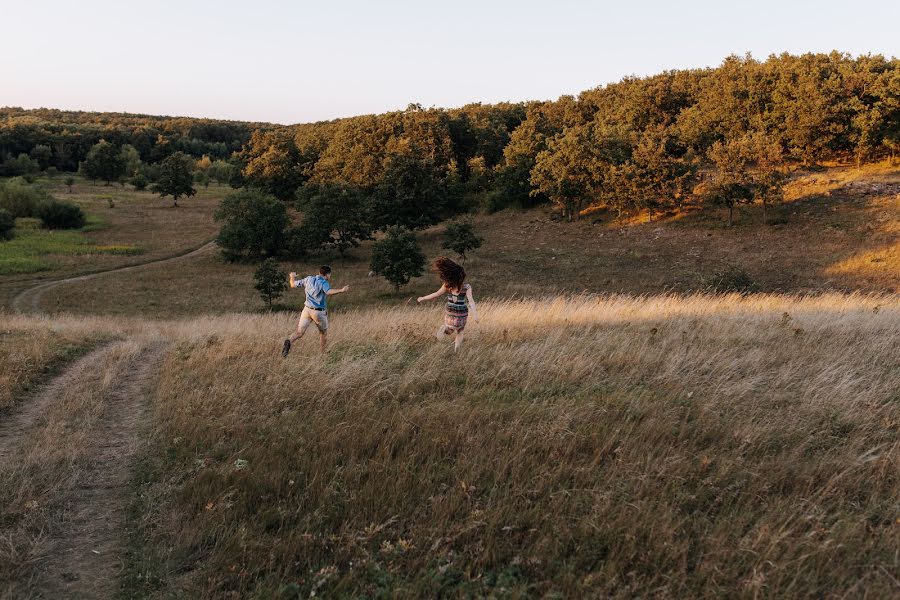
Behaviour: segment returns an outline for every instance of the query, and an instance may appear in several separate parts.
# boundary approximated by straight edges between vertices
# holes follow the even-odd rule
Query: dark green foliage
[[[41,205],[52,200],[50,194],[42,188],[37,186],[28,184],[24,178],[14,178],[4,182],[0,182],[0,207],[11,213],[14,218],[31,217],[38,217],[39,210]]]
[[[347,249],[358,246],[362,240],[371,239],[372,230],[366,210],[366,199],[362,191],[353,186],[338,184],[324,184],[319,186],[313,185],[304,186],[298,193],[297,207],[304,215],[300,236],[303,240],[304,247],[309,249],[319,246],[335,248],[343,257]]]
[[[176,152],[161,162],[156,182],[151,189],[162,197],[173,196],[173,206],[178,207],[178,198],[182,196],[189,197],[195,195],[196,191],[193,187],[193,158],[181,152]]]
[[[39,169],[44,170],[49,166],[52,158],[52,149],[48,146],[43,144],[39,144],[34,146],[29,153],[30,158],[38,163]]]
[[[255,260],[276,255],[284,246],[289,220],[285,206],[275,198],[259,190],[245,189],[231,194],[225,197],[215,214],[216,221],[223,221],[217,241],[226,260],[235,261],[243,258]]]
[[[760,287],[745,270],[737,266],[733,265],[715,273],[708,281],[708,286],[711,291],[718,293],[735,293],[746,294],[758,292]]]
[[[64,181],[64,183],[67,187],[68,189],[68,193],[70,193],[71,194],[73,190],[73,186],[75,182],[75,178],[71,176],[67,176]]]
[[[35,174],[40,170],[40,166],[38,162],[25,153],[20,153],[17,158],[7,157],[0,165],[0,176],[8,176],[12,177],[19,176],[29,176]]]
[[[15,219],[11,213],[5,209],[0,208],[0,240],[9,240],[14,237]]]
[[[86,222],[85,216],[80,207],[71,202],[52,200],[41,204],[37,215],[42,221],[44,227],[50,229],[78,229],[84,226]]]
[[[442,244],[442,248],[455,252],[464,262],[466,257],[466,253],[475,250],[481,246],[484,240],[481,236],[477,235],[473,223],[466,221],[453,222],[448,224],[445,231],[445,239]]]
[[[52,165],[61,171],[74,172],[92,147],[103,138],[118,147],[133,146],[142,162],[158,162],[176,151],[181,151],[197,158],[208,154],[212,160],[227,159],[247,143],[253,130],[272,128],[270,124],[185,118],[159,117],[145,115],[64,111],[49,109],[24,110],[20,108],[0,108],[0,171],[7,157],[30,153],[38,146],[50,148],[51,154],[47,164],[40,164],[41,169]],[[46,150],[40,149],[36,157],[40,163],[47,161]],[[24,174],[0,172],[0,177]],[[126,172],[125,176],[130,177],[134,173]]]
[[[146,176],[140,171],[132,177],[130,182],[136,190],[141,191],[145,190],[148,187],[149,183]]]
[[[398,226],[387,228],[385,237],[374,244],[370,268],[374,273],[382,276],[394,286],[395,291],[399,291],[400,286],[407,284],[414,277],[423,275],[426,259],[419,246],[413,232]]]
[[[371,216],[374,227],[378,229],[384,229],[391,226],[399,226],[411,229],[427,227],[440,221],[441,217],[451,208],[451,199],[446,182],[442,179],[434,164],[408,156],[395,156],[390,159],[371,201]]]
[[[255,285],[255,289],[259,291],[260,295],[265,303],[267,308],[271,310],[273,301],[281,296],[287,287],[287,274],[281,269],[277,260],[273,258],[268,258],[262,262],[254,274]]]
[[[121,148],[105,140],[101,140],[92,147],[81,166],[81,171],[84,176],[92,180],[102,180],[109,184],[113,181],[117,181],[126,175],[127,159]]]

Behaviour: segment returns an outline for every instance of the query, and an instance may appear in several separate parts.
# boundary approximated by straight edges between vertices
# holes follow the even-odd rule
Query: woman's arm
[[[472,287],[470,285],[467,290],[466,295],[470,311],[471,311],[473,318],[476,322],[479,322],[479,319],[477,311],[477,307],[473,297]]]
[[[437,297],[446,292],[446,286],[442,285],[440,289],[433,293],[426,296],[419,297],[416,302],[422,303],[420,302],[431,300]]]

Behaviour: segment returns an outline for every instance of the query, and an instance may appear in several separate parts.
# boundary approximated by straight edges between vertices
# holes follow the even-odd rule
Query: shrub
[[[134,176],[132,177],[130,182],[136,190],[141,191],[145,190],[149,184],[149,182],[147,178],[143,172],[139,172]]]
[[[0,207],[10,212],[14,218],[31,217],[37,217],[40,206],[46,202],[52,200],[51,196],[42,188],[30,185],[21,176],[10,180],[0,186]]]
[[[735,293],[746,294],[758,292],[760,287],[744,269],[733,265],[717,272],[710,278],[708,286],[712,292],[720,293]]]
[[[81,208],[73,203],[54,200],[42,203],[37,216],[42,220],[44,228],[53,229],[77,229],[83,227],[86,222],[85,216]]]
[[[254,275],[255,283],[255,289],[259,291],[260,295],[265,303],[267,308],[271,310],[274,299],[279,298],[287,287],[287,274],[281,269],[277,260],[273,258],[268,258],[260,264]]]
[[[389,228],[385,237],[374,244],[371,263],[371,269],[374,273],[382,276],[394,286],[395,292],[399,290],[400,286],[408,283],[412,277],[422,276],[425,263],[425,257],[416,241],[414,233],[401,227],[394,226]]]
[[[15,219],[11,213],[4,209],[0,209],[0,240],[9,240],[14,237]]]
[[[45,174],[48,178],[52,179],[56,177],[58,175],[58,171],[56,167],[50,166],[45,170]]]
[[[75,182],[75,178],[72,176],[67,176],[64,181],[64,182],[68,189],[68,193],[72,194],[72,188]]]

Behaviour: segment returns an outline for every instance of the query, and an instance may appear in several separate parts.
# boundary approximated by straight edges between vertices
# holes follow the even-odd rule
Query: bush
[[[31,217],[37,217],[41,205],[52,200],[51,196],[42,188],[30,185],[21,176],[10,180],[0,186],[0,207],[10,212],[14,218]]]
[[[758,292],[760,287],[744,269],[736,266],[730,266],[718,272],[717,272],[710,278],[708,287],[714,292],[719,293],[735,293],[746,294]]]
[[[87,221],[81,208],[70,202],[66,202],[53,200],[48,202],[43,203],[39,209],[38,216],[42,221],[45,228],[52,229],[77,229],[83,227]]]
[[[135,190],[142,191],[146,189],[149,184],[149,182],[147,178],[143,172],[139,172],[134,176],[132,177],[130,181],[133,186]]]
[[[4,209],[0,209],[0,240],[9,240],[14,237],[15,219],[11,213]]]
[[[258,190],[247,189],[228,195],[221,203],[215,214],[215,220],[224,222],[216,239],[226,259],[233,261],[243,258],[259,259],[275,255],[284,247],[285,233],[289,220],[285,206],[273,197]]]

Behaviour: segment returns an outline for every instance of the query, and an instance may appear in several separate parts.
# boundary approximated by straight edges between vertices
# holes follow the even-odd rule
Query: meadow
[[[440,308],[370,308],[334,316],[331,351],[321,358],[308,338],[284,361],[277,344],[293,324],[289,314],[209,316],[190,320],[151,322],[129,318],[9,317],[7,331],[109,336],[127,341],[112,344],[100,368],[72,384],[68,400],[29,433],[24,463],[4,463],[4,559],[0,580],[25,586],[46,552],[40,532],[51,526],[61,509],[54,489],[85,465],[82,448],[101,414],[103,393],[142,346],[164,340],[167,347],[145,423],[129,496],[128,544],[122,595],[160,597],[434,597],[438,596],[889,597],[897,592],[900,515],[900,307],[895,296],[828,294],[817,296],[583,296],[485,302],[461,355],[430,338]],[[41,444],[54,434],[66,443]]]
[[[285,295],[277,312],[263,313],[252,285],[253,264],[225,263],[215,251],[48,288],[35,302],[42,314],[0,314],[0,597],[61,596],[84,580],[106,583],[101,597],[681,597],[894,597],[900,588],[900,320],[900,200],[896,168],[869,167],[800,174],[767,225],[755,207],[741,207],[730,229],[718,212],[694,210],[648,223],[615,219],[603,210],[565,224],[543,208],[473,216],[486,243],[466,260],[481,314],[460,354],[431,338],[442,308],[405,302],[438,286],[428,273],[397,293],[368,272],[369,242],[343,259],[325,252],[282,263],[283,268],[308,273],[325,261],[335,266],[335,284],[351,283],[351,293],[332,299],[330,350],[322,357],[311,335],[282,360],[279,343],[293,327],[298,295]],[[212,213],[225,189],[212,189],[174,209],[151,193],[129,191],[110,208],[105,187],[78,183],[74,197],[91,218],[88,231],[23,234],[18,243],[62,249],[42,255],[47,271],[0,278],[6,300],[44,280],[178,256],[216,234]],[[702,293],[713,273],[731,263],[745,268],[764,292],[746,296]],[[443,225],[418,234],[426,255],[442,253]],[[76,254],[86,244],[137,247],[139,255]],[[94,553],[115,557],[115,571],[90,571]],[[89,520],[72,530],[72,512]]]
[[[772,224],[764,224],[759,206],[738,208],[734,227],[725,227],[723,212],[688,206],[684,213],[655,221],[618,219],[606,211],[593,212],[574,224],[557,220],[550,209],[510,210],[473,216],[476,229],[486,239],[483,246],[465,261],[477,297],[532,297],[550,294],[607,293],[656,294],[665,291],[686,294],[706,289],[713,275],[732,265],[743,268],[767,293],[818,293],[829,290],[876,292],[900,290],[900,172],[884,164],[861,169],[832,168],[823,172],[799,173],[786,189],[786,201],[770,213]],[[41,310],[116,315],[138,314],[161,319],[214,312],[257,311],[263,307],[253,287],[254,264],[227,263],[211,252],[173,269],[165,265],[149,266],[138,274],[120,273],[49,290],[41,299]],[[322,263],[334,266],[334,282],[362,291],[335,298],[334,309],[343,310],[375,304],[395,305],[438,288],[435,279],[427,272],[397,293],[383,279],[368,276],[371,241],[341,257],[331,252],[316,252],[303,259],[282,260],[283,270],[313,274]],[[421,231],[417,237],[427,257],[447,252],[442,247],[444,224]],[[287,309],[299,303],[290,292],[279,303]],[[190,243],[198,246],[203,238],[193,237]]]

